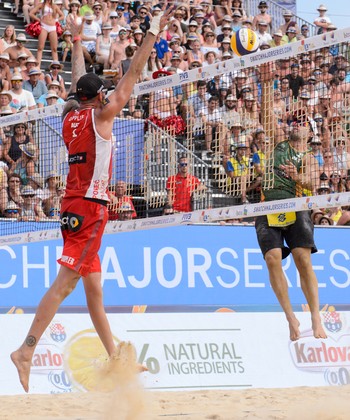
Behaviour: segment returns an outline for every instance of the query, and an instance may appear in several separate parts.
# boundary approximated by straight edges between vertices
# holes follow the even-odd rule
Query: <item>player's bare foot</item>
[[[25,358],[21,350],[20,349],[15,351],[10,355],[12,361],[16,367],[17,369],[20,381],[26,393],[27,392],[29,391],[29,379],[31,364],[31,359],[29,359]]]
[[[327,335],[324,330],[319,316],[315,316],[317,317],[312,317],[312,328],[314,337],[320,339],[326,339],[327,337]]]
[[[291,341],[295,341],[299,339],[300,337],[300,329],[299,331],[300,322],[295,318],[291,319],[288,319],[289,328],[290,332],[290,339]]]

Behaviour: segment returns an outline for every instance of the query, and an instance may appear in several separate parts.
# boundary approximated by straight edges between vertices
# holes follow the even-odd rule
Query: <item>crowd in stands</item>
[[[307,127],[305,150],[312,154],[314,161],[314,174],[309,194],[317,194],[350,191],[350,71],[350,55],[348,45],[342,44],[302,53],[297,56],[187,84],[163,89],[146,96],[132,97],[120,116],[134,118],[148,118],[157,124],[168,119],[172,125],[174,116],[183,122],[181,134],[194,137],[196,148],[205,152],[208,159],[215,155],[220,155],[226,193],[238,191],[241,202],[253,201],[259,195],[267,150],[271,150],[276,144],[285,140],[300,127]],[[68,15],[82,21],[82,41],[87,71],[95,71],[117,83],[128,69],[134,53],[141,44],[153,17],[160,13],[165,0],[132,1],[128,0],[16,0],[15,13],[22,13],[28,28],[41,27],[36,54],[26,48],[27,37],[22,33],[17,35],[12,25],[6,26],[0,42],[0,116],[46,106],[65,101],[67,93],[63,77],[64,63],[71,61],[72,35],[65,27]],[[310,36],[310,28],[306,23],[299,27],[292,12],[288,10],[283,11],[283,21],[276,26],[268,12],[269,1],[261,1],[254,15],[248,15],[244,0],[190,0],[182,3],[178,2],[168,26],[157,36],[155,45],[139,80],[141,82],[205,66],[234,58],[230,45],[231,36],[242,27],[252,28],[259,37],[261,50],[292,43]],[[1,190],[0,211],[4,217],[58,218],[59,202],[63,189],[59,176],[52,174],[44,180],[38,173],[38,151],[32,138],[30,125],[19,124],[0,130],[0,186]],[[121,181],[111,191],[111,219],[129,219],[137,216],[131,199],[125,195],[126,185]],[[198,186],[186,189],[186,210],[182,210],[174,200],[173,181],[170,177],[167,184],[168,200],[165,211],[189,211],[191,204],[188,198]],[[327,15],[327,7],[321,4],[317,9],[319,16],[314,20],[318,33],[325,33],[336,29]],[[49,41],[52,59],[48,69],[44,70],[41,62],[45,41]],[[179,174],[189,177],[186,160],[179,159]]]

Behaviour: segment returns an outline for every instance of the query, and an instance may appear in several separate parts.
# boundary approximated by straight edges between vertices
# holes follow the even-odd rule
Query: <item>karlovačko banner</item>
[[[272,306],[279,308],[278,303],[270,286],[266,266],[257,243],[254,226],[180,226],[125,233],[104,235],[100,253],[103,272],[102,277],[105,305],[110,306],[131,306],[135,305],[160,306],[196,307],[204,305],[228,306],[236,311],[247,310],[269,311]],[[57,260],[62,254],[62,240],[51,240],[42,242],[0,246],[0,308],[6,313],[11,307],[35,308],[55,277],[59,268]],[[350,245],[344,236],[348,234],[347,228],[315,228],[315,236],[318,252],[311,257],[318,280],[321,305],[341,305],[342,310],[350,306]],[[282,263],[288,282],[291,301],[298,311],[306,302],[301,290],[299,278],[293,260],[289,257]],[[63,302],[63,307],[86,307],[86,302],[81,281],[75,291]]]
[[[289,331],[284,315],[280,313],[217,313],[169,314],[108,314],[115,340],[131,341],[135,346],[138,360],[150,370],[139,375],[146,389],[155,390],[218,389],[265,388],[304,386],[350,385],[350,312],[337,312],[334,307],[320,314],[328,338],[320,340],[312,337],[310,313],[296,313],[300,322],[301,338],[294,342],[288,341]],[[58,393],[78,391],[86,391],[86,382],[94,366],[93,358],[96,353],[96,360],[100,355],[100,345],[88,314],[58,314],[51,323],[39,343],[34,353],[30,379],[30,393]],[[0,394],[7,395],[23,393],[16,370],[8,355],[21,344],[34,315],[0,315],[1,331],[4,338],[0,352]],[[91,356],[91,363],[85,366],[87,355]],[[86,358],[80,357],[79,348]],[[89,386],[93,387],[93,382],[88,380]]]

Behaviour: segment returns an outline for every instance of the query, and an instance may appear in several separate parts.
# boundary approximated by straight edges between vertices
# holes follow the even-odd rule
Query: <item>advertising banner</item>
[[[141,381],[148,390],[171,390],[224,388],[231,389],[245,388],[344,385],[350,384],[350,312],[337,312],[334,307],[321,314],[328,339],[318,340],[312,337],[310,313],[297,313],[300,323],[301,339],[290,343],[288,326],[283,313],[224,313],[162,314],[109,314],[112,331],[117,341],[130,341],[135,345],[138,362],[148,367],[148,372],[140,374]],[[38,344],[33,358],[30,379],[30,393],[59,393],[86,390],[86,381],[93,387],[92,381],[88,379],[101,356],[101,346],[87,314],[59,314],[55,318]],[[23,392],[19,383],[17,373],[9,358],[9,354],[18,347],[24,338],[33,316],[29,315],[0,315],[4,340],[0,352],[0,394],[15,394]]]
[[[228,306],[236,311],[249,310],[267,311],[269,306],[280,307],[270,286],[266,266],[257,243],[254,226],[182,226],[147,231],[103,235],[100,257],[103,271],[102,277],[105,305],[110,306],[122,306],[145,305],[149,308],[153,306],[194,306],[203,305]],[[20,245],[5,245],[0,247],[0,308],[21,307],[35,307],[56,276],[59,267],[56,261],[61,255],[62,249],[61,239]],[[318,252],[311,257],[318,280],[321,305],[350,305],[350,248],[347,229],[330,228],[316,229],[315,236]],[[301,290],[299,278],[293,260],[289,256],[283,263],[283,268],[288,281],[290,298],[298,311],[306,302]],[[81,281],[71,295],[64,301],[63,306],[87,306]]]

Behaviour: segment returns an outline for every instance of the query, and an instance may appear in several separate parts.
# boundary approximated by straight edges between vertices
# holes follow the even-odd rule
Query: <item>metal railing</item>
[[[287,10],[287,9],[274,2],[269,0],[268,3],[269,8],[268,9],[268,13],[272,19],[272,31],[277,30],[284,22],[283,15],[283,11]],[[256,16],[259,12],[258,5],[261,0],[245,0],[244,5],[246,12],[248,16]],[[299,27],[304,24],[308,25],[309,29],[309,36],[317,35],[317,29],[316,25],[301,18],[294,14],[292,20],[296,22]]]

